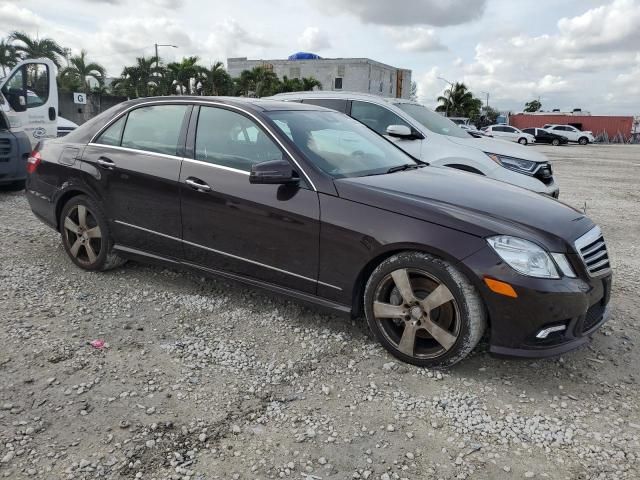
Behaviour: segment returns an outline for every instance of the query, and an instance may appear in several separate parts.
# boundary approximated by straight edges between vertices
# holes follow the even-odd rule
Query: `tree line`
[[[58,68],[58,83],[60,90],[89,93],[113,94],[131,98],[180,94],[187,95],[215,95],[260,97],[295,91],[311,90],[315,87],[321,88],[321,83],[313,77],[299,78],[289,78],[285,76],[281,79],[271,70],[263,66],[243,71],[239,77],[232,78],[225,69],[222,62],[216,62],[208,67],[201,64],[197,56],[184,57],[181,61],[164,64],[160,57],[138,57],[133,65],[124,66],[120,76],[107,85],[105,68],[98,63],[90,60],[85,49],[78,55],[70,56],[67,50],[51,38],[34,38],[23,32],[12,32],[6,39],[0,39],[0,70],[3,76],[22,59],[31,58],[49,58]]]

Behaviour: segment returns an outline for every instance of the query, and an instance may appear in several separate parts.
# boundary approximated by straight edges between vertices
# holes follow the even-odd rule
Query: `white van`
[[[270,98],[319,105],[347,114],[363,123],[378,133],[388,137],[409,154],[432,165],[451,167],[483,175],[557,198],[560,190],[553,180],[552,169],[546,156],[539,152],[511,142],[489,138],[476,138],[446,118],[413,101],[351,92],[311,91],[279,94]]]

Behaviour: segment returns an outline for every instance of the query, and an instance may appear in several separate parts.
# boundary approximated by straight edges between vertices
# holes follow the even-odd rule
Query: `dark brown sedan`
[[[605,319],[611,281],[607,250],[601,232],[585,215],[551,198],[465,172],[428,166],[410,157],[360,123],[344,115],[310,105],[270,101],[193,97],[164,97],[125,102],[97,117],[64,138],[43,143],[29,157],[27,195],[34,214],[60,232],[65,250],[76,265],[87,270],[103,270],[120,265],[127,259],[157,262],[230,278],[358,316],[364,314],[373,333],[394,356],[416,365],[451,365],[468,355],[488,329],[491,352],[523,356],[541,356],[561,353],[585,343]]]

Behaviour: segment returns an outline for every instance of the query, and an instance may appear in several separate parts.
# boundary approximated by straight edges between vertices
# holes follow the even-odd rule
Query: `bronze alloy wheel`
[[[103,247],[103,242],[102,233],[95,214],[85,205],[79,204],[72,207],[67,213],[64,219],[63,228],[63,234],[69,247],[68,252],[76,261],[83,265],[89,266],[95,264]]]
[[[425,270],[404,268],[395,270],[382,279],[375,293],[373,307],[373,314],[381,332],[385,337],[397,350],[406,355],[418,359],[432,359],[442,356],[455,345],[459,337],[461,324],[458,304],[448,287]]]

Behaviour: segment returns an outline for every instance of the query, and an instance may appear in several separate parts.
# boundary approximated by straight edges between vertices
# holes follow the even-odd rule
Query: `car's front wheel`
[[[522,145],[527,145],[528,142],[526,138],[523,137],[518,140],[518,143]]]
[[[73,198],[62,207],[60,219],[60,229],[64,248],[71,260],[78,266],[86,270],[98,271],[111,269],[123,264],[124,260],[112,251],[112,244],[110,232],[107,220],[98,203],[89,197],[82,195]]]
[[[553,139],[551,143],[554,146],[559,146],[560,144],[560,143],[559,139]]]
[[[374,334],[384,347],[400,360],[419,366],[446,367],[454,364],[466,357],[476,346],[486,327],[486,314],[478,292],[468,279],[450,263],[421,252],[405,252],[395,255],[382,262],[371,275],[365,289],[365,313],[368,324]]]
[[[582,145],[586,145],[590,142],[589,141],[587,137],[580,137],[578,141],[579,144]]]

